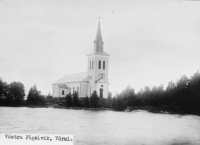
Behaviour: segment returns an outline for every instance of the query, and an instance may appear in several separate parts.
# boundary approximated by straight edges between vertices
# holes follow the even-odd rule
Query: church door
[[[103,98],[103,90],[104,89],[100,88],[100,98]]]

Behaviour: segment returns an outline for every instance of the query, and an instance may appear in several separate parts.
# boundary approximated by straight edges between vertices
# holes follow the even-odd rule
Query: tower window
[[[99,60],[99,69],[101,69],[101,60]]]
[[[103,61],[103,69],[105,69],[105,61]]]

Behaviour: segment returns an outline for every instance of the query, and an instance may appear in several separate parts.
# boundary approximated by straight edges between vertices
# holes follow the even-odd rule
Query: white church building
[[[87,72],[80,73],[74,74],[66,75],[61,78],[54,83],[53,84],[53,97],[65,97],[67,94],[72,93],[72,95],[75,91],[79,93],[79,98],[83,98],[87,96],[90,97],[92,93],[96,90],[99,97],[106,98],[108,98],[108,84],[109,86],[108,79],[109,58],[110,55],[105,52],[104,53],[103,47],[104,41],[103,43],[101,32],[100,22],[99,22],[95,41],[94,42],[94,48],[93,52],[87,55],[88,57],[88,61]]]

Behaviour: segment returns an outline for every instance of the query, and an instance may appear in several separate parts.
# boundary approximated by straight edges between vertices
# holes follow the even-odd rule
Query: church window
[[[100,86],[103,87],[103,85]]]
[[[90,62],[90,70],[91,68],[91,60]]]
[[[105,61],[103,61],[103,69],[105,69]]]
[[[92,61],[92,70],[94,67],[94,61]]]
[[[103,98],[103,90],[104,89],[100,88],[100,98]]]
[[[63,89],[62,91],[62,95],[65,95],[65,93]]]
[[[90,79],[92,79],[92,76],[90,76]]]
[[[99,60],[99,69],[101,69],[101,60]]]
[[[74,86],[73,89],[73,95],[75,91],[75,90]]]

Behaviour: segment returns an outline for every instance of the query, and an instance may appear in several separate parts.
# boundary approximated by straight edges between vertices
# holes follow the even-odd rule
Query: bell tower
[[[106,98],[108,98],[108,84],[109,86],[108,79],[108,75],[109,61],[109,57],[110,55],[105,52],[104,53],[103,47],[104,43],[102,37],[100,22],[99,20],[95,41],[94,39],[94,49],[92,53],[86,56],[88,56],[88,78],[89,82],[88,89],[88,96],[91,96],[92,92],[96,90],[99,97]]]

